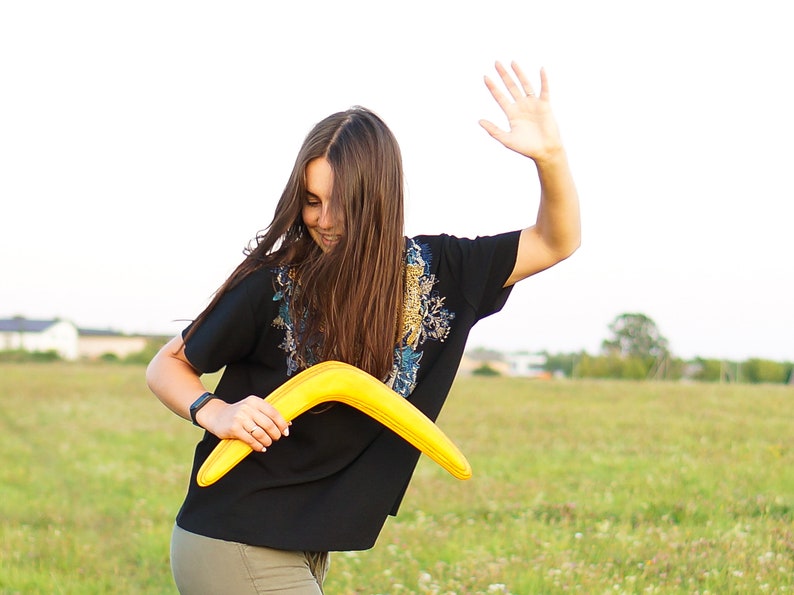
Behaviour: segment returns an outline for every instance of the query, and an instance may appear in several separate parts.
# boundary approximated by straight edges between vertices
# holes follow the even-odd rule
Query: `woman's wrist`
[[[551,146],[540,153],[531,157],[531,158],[539,168],[552,168],[560,166],[560,165],[567,166],[567,155],[563,144]]]
[[[194,414],[195,424],[196,425],[206,430],[209,430],[209,422],[216,417],[218,413],[226,404],[220,398],[216,397],[208,402]]]

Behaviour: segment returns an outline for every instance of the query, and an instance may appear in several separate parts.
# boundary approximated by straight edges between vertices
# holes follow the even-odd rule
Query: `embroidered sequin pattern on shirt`
[[[444,307],[444,298],[433,289],[438,279],[429,271],[432,258],[429,247],[410,238],[406,250],[406,263],[402,337],[395,349],[393,369],[385,383],[404,397],[408,397],[415,387],[422,354],[420,347],[429,339],[443,342],[448,335],[455,315]]]
[[[284,330],[284,338],[279,347],[287,353],[287,375],[291,376],[298,368],[296,337],[295,329],[290,314],[290,304],[294,286],[293,269],[287,266],[282,266],[273,270],[277,287],[273,297],[273,301],[280,301],[278,314],[272,323],[273,326]]]
[[[405,289],[401,339],[395,347],[393,368],[384,383],[403,397],[409,397],[415,386],[422,356],[421,347],[427,340],[443,341],[448,337],[455,314],[445,308],[443,296],[433,289],[438,280],[430,271],[431,255],[429,247],[410,238],[406,247],[405,270]],[[290,315],[290,304],[295,280],[290,268],[283,266],[274,269],[277,289],[272,300],[280,302],[278,315],[271,324],[285,331],[283,342],[278,346],[287,353],[287,372],[289,376],[298,369],[296,338],[299,334]]]

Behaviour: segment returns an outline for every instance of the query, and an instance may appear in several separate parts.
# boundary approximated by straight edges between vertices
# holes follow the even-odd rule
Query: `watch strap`
[[[208,391],[201,395],[198,399],[192,403],[189,409],[190,416],[193,424],[198,427],[202,427],[198,423],[196,419],[196,415],[198,411],[210,401],[219,397]]]

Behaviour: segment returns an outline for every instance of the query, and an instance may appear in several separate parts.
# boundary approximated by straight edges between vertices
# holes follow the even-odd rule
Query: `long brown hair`
[[[332,115],[317,124],[307,136],[298,154],[291,175],[279,201],[272,221],[246,250],[246,258],[227,279],[195,322],[191,332],[202,322],[224,294],[252,272],[266,266],[288,265],[294,268],[297,284],[290,305],[290,316],[300,328],[297,339],[297,356],[302,368],[318,360],[334,359],[352,364],[379,378],[385,378],[391,370],[403,304],[404,200],[402,163],[398,142],[380,117],[365,108],[355,107]],[[330,205],[336,217],[343,222],[344,233],[339,243],[326,254],[312,240],[303,222],[302,210],[307,194],[305,171],[309,162],[318,157],[326,158],[334,172]]]

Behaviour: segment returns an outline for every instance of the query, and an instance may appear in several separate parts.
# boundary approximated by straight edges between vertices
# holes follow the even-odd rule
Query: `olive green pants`
[[[328,569],[329,557],[327,552],[296,552],[253,546],[210,538],[191,533],[175,525],[171,543],[171,568],[177,587],[182,595],[243,595],[252,594],[309,595],[323,595],[322,584]]]

